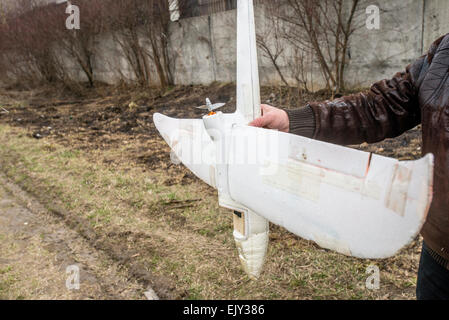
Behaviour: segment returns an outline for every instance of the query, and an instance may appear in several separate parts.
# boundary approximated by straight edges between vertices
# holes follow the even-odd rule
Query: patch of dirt
[[[123,266],[92,246],[76,232],[72,230],[49,214],[41,204],[0,175],[0,257],[0,299],[57,299],[146,299],[143,292],[150,288],[143,286],[134,279],[129,277]],[[79,289],[69,286],[75,284],[69,279],[72,273],[67,273],[67,268],[75,266],[79,269]]]
[[[126,157],[129,162],[144,165],[150,170],[157,168],[168,171],[166,185],[180,184],[190,184],[195,178],[183,166],[175,166],[171,163],[169,149],[157,132],[152,119],[154,113],[160,112],[169,116],[185,118],[201,118],[205,112],[194,107],[205,105],[205,98],[209,97],[212,101],[228,103],[223,109],[224,112],[233,112],[235,108],[235,84],[216,84],[211,86],[198,86],[176,87],[164,93],[154,89],[128,91],[117,93],[108,91],[93,99],[95,91],[90,92],[85,100],[55,95],[51,96],[48,91],[0,91],[0,103],[8,112],[0,113],[0,122],[13,126],[29,128],[29,136],[38,139],[45,139],[80,150],[100,150],[126,148]],[[104,159],[105,163],[114,164],[119,159]]]
[[[126,274],[127,281],[134,282],[142,294],[138,297],[143,299],[144,288],[151,289],[162,299],[179,299],[187,294],[176,289],[175,283],[169,279],[159,276],[155,276],[148,270],[147,266],[138,259],[143,253],[147,254],[154,251],[152,244],[156,242],[149,235],[143,234],[135,234],[129,231],[122,231],[110,232],[106,234],[94,229],[88,221],[63,209],[62,205],[58,199],[47,198],[41,194],[35,196],[39,196],[39,202],[33,198],[35,191],[31,190],[22,191],[20,188],[6,181],[4,177],[0,175],[0,182],[9,187],[12,193],[14,193],[17,202],[25,203],[28,210],[39,215],[34,218],[37,222],[41,216],[45,215],[48,220],[50,216],[56,217],[65,225],[60,233],[63,237],[65,232],[69,232],[79,240],[83,239],[83,246],[90,249],[93,254],[102,254],[104,258],[110,260],[112,265],[116,265],[118,269],[122,269]],[[46,230],[50,228],[51,233],[51,225],[44,224],[40,227]],[[91,261],[85,266],[88,267],[96,262]],[[94,299],[104,299],[104,297],[99,296]],[[56,251],[59,247],[53,247]],[[115,288],[117,291],[121,288]]]

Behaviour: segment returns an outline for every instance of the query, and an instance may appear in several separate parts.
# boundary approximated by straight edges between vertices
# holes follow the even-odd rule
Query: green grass
[[[15,276],[12,272],[13,270],[11,266],[5,266],[7,267],[0,268],[0,299],[7,299],[9,295],[10,291],[10,290],[13,285],[17,280]]]

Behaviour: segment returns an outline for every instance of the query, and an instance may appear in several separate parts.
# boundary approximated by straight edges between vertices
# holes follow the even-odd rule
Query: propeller
[[[207,110],[211,113],[214,113],[214,111],[220,108],[221,108],[227,104],[225,103],[220,103],[212,104],[209,98],[206,98],[206,105],[200,106],[196,108],[198,109]]]

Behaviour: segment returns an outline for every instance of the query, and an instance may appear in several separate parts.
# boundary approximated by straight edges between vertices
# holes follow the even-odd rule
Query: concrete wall
[[[380,30],[369,30],[364,27],[357,29],[351,41],[350,50],[350,63],[346,75],[347,84],[352,87],[369,86],[372,82],[392,76],[426,51],[434,39],[449,32],[449,0],[398,0],[386,2],[378,0],[368,3],[377,5],[381,10]],[[207,84],[214,81],[234,81],[236,68],[235,53],[236,14],[235,10],[212,15],[181,20],[172,24],[171,50],[173,57],[176,84]],[[271,63],[259,50],[260,79],[263,85],[276,85],[282,82]],[[314,90],[325,85],[318,66],[311,51],[305,58],[305,67],[307,78]],[[259,8],[256,12],[256,29],[260,32],[266,32],[270,25],[269,19],[264,16],[264,11]],[[291,70],[286,57],[281,57],[280,62],[282,72],[292,82]],[[364,25],[367,16],[363,14],[358,17],[357,24]],[[291,48],[284,42],[284,51],[291,54]]]
[[[376,4],[380,9],[380,30],[369,30],[365,27],[358,29],[351,40],[351,58],[349,67],[346,74],[346,81],[353,86],[368,86],[372,82],[393,76],[396,72],[404,70],[406,66],[417,58],[422,55],[423,50],[422,46],[423,24],[423,1],[413,0],[403,0],[399,1],[373,1],[369,4]],[[445,8],[449,9],[448,3],[445,3]],[[366,19],[366,15],[360,18]]]
[[[423,22],[424,26],[423,40],[424,48],[428,48],[434,40],[444,34],[449,33],[449,0],[428,0],[424,2],[424,10],[425,14]]]
[[[346,83],[348,87],[366,87],[376,81],[393,76],[396,72],[404,70],[405,66],[427,51],[433,40],[449,32],[449,0],[396,0],[392,1],[370,0],[368,4],[376,4],[380,9],[380,30],[368,30],[365,26],[366,16],[363,10],[356,23],[363,27],[357,29],[351,40],[349,65],[346,74]],[[209,84],[215,81],[224,82],[233,82],[236,78],[236,11],[232,10],[211,15],[184,19],[172,23],[170,29],[170,53],[175,84],[181,85],[200,84]],[[123,78],[133,80],[132,71],[118,45],[111,36],[105,35],[97,40],[98,52],[94,65],[96,79],[113,84]],[[313,53],[310,49],[304,58],[304,71],[310,89],[315,90],[322,88],[325,83]],[[260,85],[277,85],[282,83],[278,74],[270,61],[259,48]],[[285,52],[279,61],[282,72],[291,84],[294,84],[294,70],[289,63],[294,57],[293,49],[285,42],[280,43]],[[256,29],[258,33],[270,36],[271,27],[270,20],[262,8],[256,7]],[[69,62],[74,74],[83,80],[83,74]],[[275,41],[268,40],[274,45]]]

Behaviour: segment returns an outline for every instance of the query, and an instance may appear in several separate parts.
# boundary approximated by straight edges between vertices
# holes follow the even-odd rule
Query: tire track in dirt
[[[93,246],[87,233],[82,235],[70,228],[70,224],[55,217],[55,213],[60,217],[69,218],[54,210],[48,210],[40,203],[17,186],[8,181],[0,172],[0,299],[7,299],[123,299],[146,299],[143,291],[152,291],[148,286],[148,281],[142,281],[136,267],[132,265],[128,268],[115,259],[117,254],[110,256],[109,252],[103,252],[101,242]],[[66,281],[69,276],[66,272],[66,267],[75,265],[79,267],[80,273],[80,290],[69,290],[66,286]]]

